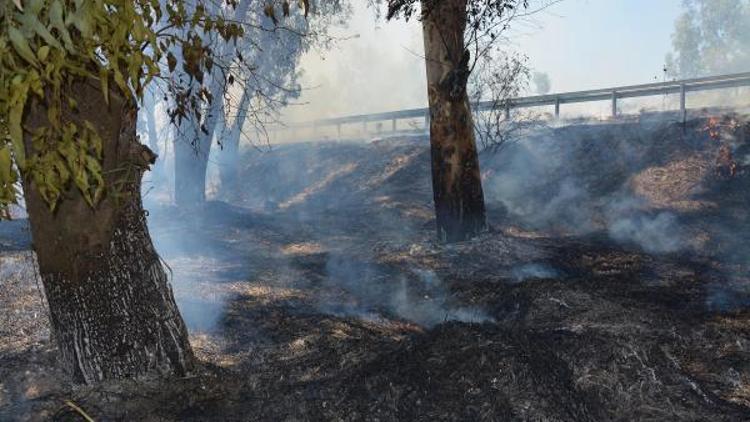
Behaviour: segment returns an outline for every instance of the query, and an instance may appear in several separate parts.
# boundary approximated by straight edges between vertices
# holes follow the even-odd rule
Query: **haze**
[[[674,22],[680,11],[681,0],[568,0],[552,4],[545,10],[516,25],[512,32],[513,43],[507,48],[527,54],[532,70],[548,73],[553,93],[660,81],[664,79],[665,54],[671,50],[671,35],[674,29]],[[322,54],[312,51],[303,56],[301,64],[303,71],[302,84],[305,89],[296,104],[284,111],[284,122],[305,121],[326,117],[369,113],[427,106],[421,25],[418,21],[405,22],[401,20],[387,21],[377,18],[372,8],[358,3],[347,28],[338,27],[332,32],[341,38],[336,47]]]

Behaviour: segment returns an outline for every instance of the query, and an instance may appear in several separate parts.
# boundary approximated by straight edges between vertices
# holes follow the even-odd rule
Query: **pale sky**
[[[673,24],[680,11],[681,0],[563,0],[533,17],[533,22],[517,24],[512,33],[512,48],[528,56],[530,68],[549,74],[553,92],[599,88],[621,85],[645,83],[661,79],[665,55],[670,49]],[[374,11],[358,5],[347,28],[337,28],[332,32],[341,36],[357,36],[338,43],[337,47],[325,53],[312,52],[303,57],[301,67],[304,72],[302,83],[306,89],[298,101],[305,104],[291,107],[284,113],[286,121],[303,121],[317,118],[386,111],[426,106],[425,70],[422,58],[423,50],[421,28],[418,22],[376,21]]]

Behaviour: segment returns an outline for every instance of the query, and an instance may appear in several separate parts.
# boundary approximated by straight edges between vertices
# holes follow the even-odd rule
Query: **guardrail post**
[[[392,131],[395,132],[396,132],[397,126],[397,119],[393,118],[395,119],[392,119]]]
[[[425,130],[429,132],[430,130],[430,116],[429,109],[425,115],[424,120],[425,126]]]
[[[683,123],[686,121],[686,89],[685,84],[681,84],[680,87],[680,116]]]
[[[557,97],[555,99],[555,118],[558,119],[559,119],[560,113],[560,99],[561,98]]]
[[[338,138],[340,141],[341,137],[341,132],[342,134],[341,128],[341,124],[339,123],[335,126],[337,126],[337,132]]]
[[[612,91],[612,100],[611,98],[612,106],[612,118],[617,117],[617,93],[616,91]]]
[[[509,120],[510,118],[510,105],[506,103],[504,111],[504,115],[506,120]]]

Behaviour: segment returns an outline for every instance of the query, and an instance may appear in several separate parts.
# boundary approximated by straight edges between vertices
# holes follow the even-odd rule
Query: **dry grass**
[[[648,200],[651,206],[658,208],[666,208],[681,212],[693,212],[718,207],[716,203],[692,199],[691,198],[705,190],[705,183],[708,177],[713,175],[715,165],[710,157],[705,154],[695,154],[684,159],[673,161],[663,166],[651,167],[633,176],[631,180],[631,186],[634,193]]]

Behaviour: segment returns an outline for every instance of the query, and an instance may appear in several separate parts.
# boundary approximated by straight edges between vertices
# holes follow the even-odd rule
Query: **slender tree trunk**
[[[219,123],[224,114],[223,101],[224,91],[221,84],[215,80],[211,85],[210,91],[214,94],[214,101],[209,106],[203,122],[191,122],[185,132],[185,136],[196,136],[195,142],[191,143],[184,139],[175,138],[175,201],[178,206],[195,206],[204,203],[207,177],[207,170],[213,138],[215,134],[220,133],[220,127]]]
[[[152,92],[147,96],[148,102],[146,113],[146,121],[149,146],[153,152],[160,154],[159,141],[156,119],[156,112],[157,100],[155,95]],[[162,159],[155,162],[151,169],[153,184],[156,186],[160,185],[163,179],[163,166],[164,160]]]
[[[238,187],[239,156],[239,143],[240,135],[239,131],[233,126],[224,139],[223,148],[220,153],[219,158],[219,166],[220,188],[221,197],[226,200],[230,200],[236,196]]]
[[[201,133],[194,144],[176,135],[174,142],[175,192],[175,202],[178,206],[185,207],[196,206],[205,202],[206,179],[208,162],[210,151],[210,138]],[[188,127],[185,136],[192,136],[192,132]]]
[[[183,139],[175,139],[175,201],[178,206],[192,206],[199,205],[205,202],[205,196],[208,162],[213,139],[218,127],[220,119],[224,112],[223,105],[225,91],[227,87],[224,82],[224,75],[217,69],[205,76],[211,80],[209,90],[214,99],[205,114],[205,118],[203,122],[194,123],[197,127],[202,125],[204,130],[187,131],[187,136],[197,135],[196,143],[190,143]],[[243,22],[253,1],[240,1],[233,14],[233,20]],[[218,57],[230,57],[236,45],[225,42],[216,53]]]
[[[239,166],[239,144],[242,133],[242,129],[246,120],[248,106],[251,96],[250,90],[245,89],[238,107],[238,113],[228,131],[223,139],[222,149],[219,154],[219,173],[221,185],[221,196],[227,200],[235,198],[238,190]]]
[[[423,8],[423,29],[426,58],[427,78],[430,113],[430,134],[433,189],[438,237],[443,241],[452,242],[469,239],[486,229],[485,209],[472,116],[467,90],[469,54],[464,45],[464,35],[466,23],[466,0],[443,0],[436,2],[430,2],[431,6]]]
[[[76,113],[65,112],[66,118],[75,121],[88,120],[95,125],[103,141],[103,171],[108,188],[107,194],[95,209],[88,206],[75,186],[68,189],[53,213],[43,200],[34,182],[25,179],[24,188],[33,239],[41,276],[49,304],[52,333],[58,347],[61,364],[78,382],[93,383],[103,380],[144,375],[186,374],[194,367],[194,359],[185,325],[179,313],[163,267],[150,239],[141,200],[141,177],[156,157],[149,149],[138,142],[135,136],[136,108],[111,92],[109,106],[105,103],[98,83],[81,83],[71,86],[70,93],[80,107]],[[31,104],[25,124],[30,129],[46,124],[46,110],[43,104]],[[27,138],[26,146],[28,155],[33,154],[32,142]]]

